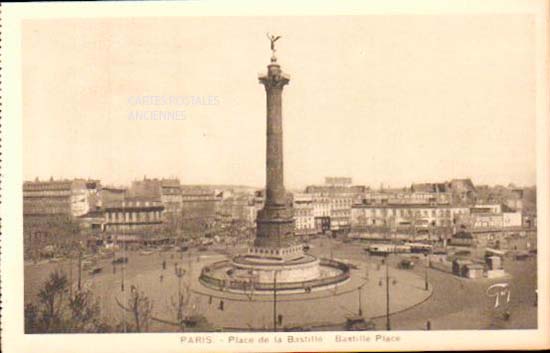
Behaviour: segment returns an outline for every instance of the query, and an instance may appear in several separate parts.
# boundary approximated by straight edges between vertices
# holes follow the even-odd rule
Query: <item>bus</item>
[[[420,243],[407,243],[407,244],[410,248],[410,252],[412,253],[416,253],[427,254],[432,252],[433,250],[433,246],[428,244]]]
[[[365,250],[371,255],[378,256],[385,256],[391,253],[411,253],[411,247],[407,245],[401,245],[387,244],[381,243],[383,244],[372,244],[368,246]]]

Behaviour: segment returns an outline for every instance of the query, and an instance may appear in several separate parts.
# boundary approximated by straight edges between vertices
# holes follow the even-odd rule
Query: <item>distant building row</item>
[[[293,203],[297,235],[308,235],[329,231],[359,231],[371,228],[408,226],[421,227],[451,227],[459,224],[474,228],[491,228],[521,226],[536,227],[536,208],[527,202],[523,190],[516,188],[475,186],[470,179],[456,179],[449,182],[412,184],[410,188],[373,190],[366,186],[352,185],[352,178],[326,178],[325,184],[308,186],[303,192],[291,194],[288,201]],[[25,182],[23,186],[23,209],[25,218],[66,215],[77,219],[87,227],[107,231],[128,232],[138,230],[147,232],[163,223],[168,223],[177,228],[194,225],[198,233],[220,225],[239,221],[248,227],[254,227],[257,213],[263,206],[263,191],[232,191],[228,188],[220,189],[204,186],[189,186],[180,184],[178,179],[144,179],[133,182],[129,188],[102,186],[99,180],[54,180]]]

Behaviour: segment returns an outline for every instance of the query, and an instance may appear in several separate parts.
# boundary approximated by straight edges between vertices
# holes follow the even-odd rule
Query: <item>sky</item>
[[[104,184],[122,185],[144,177],[177,177],[185,184],[233,184],[263,187],[265,179],[265,91],[256,78],[265,71],[271,55],[266,31],[283,36],[276,44],[278,61],[291,79],[283,94],[285,184],[292,189],[323,182],[325,176],[351,176],[355,184],[401,187],[414,182],[435,182],[470,177],[476,184],[535,185],[535,35],[533,18],[526,15],[376,15],[331,17],[201,17],[25,20],[22,35],[23,71],[23,157],[24,179],[89,177],[101,179]],[[174,117],[170,120],[137,120],[156,110]]]

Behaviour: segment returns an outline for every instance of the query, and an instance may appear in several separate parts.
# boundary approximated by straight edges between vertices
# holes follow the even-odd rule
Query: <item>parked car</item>
[[[401,269],[410,269],[414,268],[414,262],[408,259],[405,259],[401,260],[398,266]]]
[[[471,256],[471,251],[467,250],[459,250],[455,252],[454,255],[458,257],[466,257]]]
[[[126,257],[119,257],[119,258],[112,260],[112,264],[124,264],[128,263],[128,258]]]
[[[102,267],[94,267],[96,268],[92,268],[89,272],[90,275],[94,275],[102,272]]]
[[[283,331],[284,330],[286,332],[303,332],[312,331],[312,328],[309,326],[290,326],[288,327],[284,327]]]
[[[375,323],[369,320],[368,321],[362,316],[356,315],[352,315],[347,317],[346,318],[346,330],[351,331],[358,331],[375,330]]]
[[[525,260],[530,256],[529,252],[525,251],[522,251],[515,254],[515,260],[519,260],[520,261]]]
[[[181,246],[180,246],[178,250],[182,252],[188,251],[189,247],[187,245],[183,245]]]

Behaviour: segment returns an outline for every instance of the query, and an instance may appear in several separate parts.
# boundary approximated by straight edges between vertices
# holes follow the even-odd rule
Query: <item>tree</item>
[[[59,271],[55,271],[50,274],[49,280],[45,283],[43,288],[39,291],[38,295],[39,301],[42,307],[41,314],[41,322],[46,332],[57,331],[62,329],[63,319],[62,315],[63,303],[64,298],[68,291],[68,283],[66,275]]]
[[[135,328],[137,332],[148,332],[149,326],[151,319],[151,315],[153,304],[147,296],[143,292],[139,292],[137,288],[133,288],[131,296],[128,300],[128,305],[131,312],[134,318]]]
[[[90,291],[75,291],[73,295],[69,295],[69,284],[66,274],[62,272],[56,271],[51,273],[48,280],[38,294],[38,305],[32,304],[25,305],[25,333],[32,333],[100,332],[106,332],[110,331],[110,326],[100,320],[100,310],[99,305]]]
[[[96,331],[96,328],[100,328],[100,332],[102,330],[103,326],[98,319],[100,311],[99,304],[93,297],[92,293],[88,290],[74,292],[73,296],[69,298],[69,303],[68,305],[70,310],[72,326],[72,330],[78,332],[89,332]]]
[[[68,255],[75,247],[79,243],[84,240],[84,236],[80,230],[80,224],[74,219],[67,215],[51,215],[44,217],[24,216],[23,225],[25,244],[25,259],[37,258],[42,250],[47,246],[51,246],[55,251],[55,255]]]
[[[24,314],[24,318],[25,332],[27,333],[31,333],[38,332],[38,326],[37,328],[38,318],[38,309],[34,304],[30,303],[25,305]]]
[[[174,310],[176,314],[176,319],[179,324],[182,331],[184,330],[185,326],[185,319],[189,314],[188,310],[190,301],[190,296],[187,288],[183,291],[178,291],[176,298],[171,297],[171,303]]]

